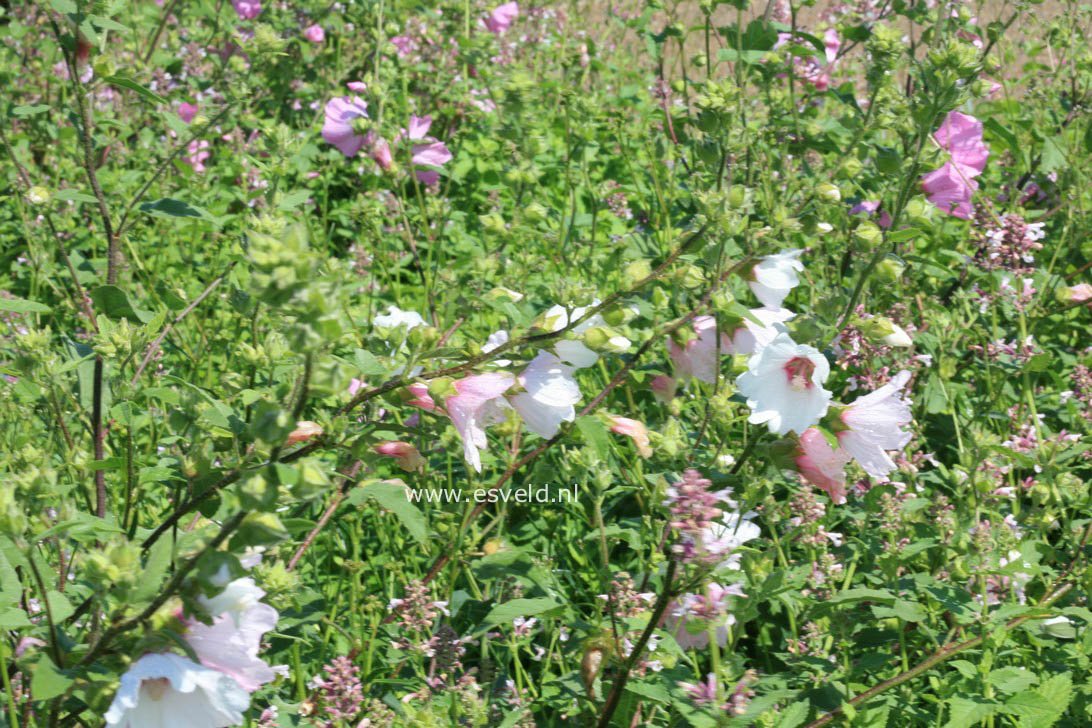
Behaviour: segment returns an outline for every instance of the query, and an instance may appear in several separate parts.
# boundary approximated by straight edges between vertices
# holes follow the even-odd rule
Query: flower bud
[[[727,195],[727,202],[732,209],[740,209],[746,204],[750,191],[744,185],[732,185],[729,189]]]
[[[453,379],[449,377],[439,377],[428,382],[428,392],[431,397],[438,402],[442,402],[444,398],[457,394]]]
[[[548,220],[548,209],[540,203],[536,202],[532,202],[524,208],[524,215],[527,220],[532,223],[538,223]]]
[[[296,427],[287,437],[285,443],[287,445],[298,443],[323,435],[323,428],[315,422],[309,421],[300,421],[296,423]]]
[[[1082,303],[1092,299],[1092,284],[1086,283],[1082,283],[1074,286],[1061,287],[1055,290],[1055,295],[1058,301],[1067,304]]]
[[[882,231],[876,224],[869,221],[863,221],[858,225],[853,234],[855,239],[857,240],[870,250],[875,249],[882,241]]]
[[[850,179],[858,177],[863,170],[863,163],[855,157],[849,157],[843,161],[839,169],[840,176],[844,178]]]
[[[817,186],[816,191],[817,196],[821,199],[830,202],[837,202],[841,200],[841,193],[838,187],[830,183],[823,183]]]
[[[44,205],[49,203],[52,199],[52,194],[49,189],[41,186],[33,186],[27,193],[26,198],[28,203],[32,205]]]
[[[480,217],[479,220],[483,228],[488,231],[495,234],[504,234],[507,229],[504,219],[498,213],[490,213]]]
[[[894,256],[888,255],[878,263],[875,271],[878,278],[882,281],[889,284],[897,283],[901,277],[904,270],[905,266],[901,260]]]
[[[640,259],[629,263],[622,269],[623,285],[627,288],[631,288],[635,287],[637,283],[651,275],[652,269],[650,262],[645,259]]]
[[[888,318],[883,316],[876,316],[860,322],[859,327],[869,339],[894,347],[910,347],[913,343],[907,332]]]
[[[596,326],[586,331],[583,336],[583,344],[593,351],[601,353],[619,353],[627,351],[631,345],[630,341],[610,327],[604,326]]]

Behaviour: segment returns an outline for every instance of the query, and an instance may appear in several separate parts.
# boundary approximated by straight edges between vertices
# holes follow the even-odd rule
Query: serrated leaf
[[[672,699],[670,694],[662,683],[653,683],[642,681],[627,682],[626,691],[655,702],[666,704],[671,703]]]
[[[173,545],[170,539],[163,538],[158,540],[149,551],[146,563],[138,585],[134,591],[132,599],[134,603],[140,603],[151,599],[158,593],[162,580],[170,565]]]
[[[1057,707],[1060,711],[1064,711],[1072,699],[1072,679],[1070,673],[1058,673],[1044,680],[1034,691],[1048,700],[1050,704]]]
[[[374,482],[355,488],[347,499],[350,504],[358,504],[365,499],[374,500],[378,505],[394,514],[414,539],[423,545],[428,545],[428,538],[425,518],[416,505],[410,502],[406,486],[396,483]]]
[[[120,76],[108,76],[103,79],[104,82],[114,86],[128,89],[133,91],[156,104],[167,105],[168,101],[135,81],[126,77]]]
[[[52,309],[48,306],[44,304],[24,299],[16,298],[9,299],[5,298],[0,298],[0,310],[21,313],[49,313]]]
[[[1006,694],[1013,694],[1024,690],[1035,684],[1039,680],[1036,674],[1028,670],[1013,666],[1007,666],[991,671],[988,678],[990,683]]]
[[[1022,728],[1050,728],[1061,716],[1065,709],[1065,705],[1059,706],[1054,704],[1044,696],[1031,690],[1018,693],[1009,698],[1004,705],[1004,711],[1009,714],[1019,716]]]
[[[810,705],[809,701],[797,701],[780,712],[780,719],[777,724],[777,728],[796,728],[805,722],[809,713]]]
[[[291,210],[303,203],[311,196],[310,190],[296,190],[282,196],[277,204],[278,209],[286,212]]]
[[[586,441],[590,444],[596,453],[601,458],[606,458],[609,453],[609,441],[605,427],[602,421],[596,417],[590,416],[581,416],[576,418],[575,423],[577,428],[581,433]]]
[[[995,714],[1001,709],[1001,705],[993,701],[987,701],[981,698],[971,699],[959,697],[952,697],[947,703],[949,710],[949,719],[943,728],[971,728],[978,725],[984,719]]]
[[[354,363],[362,374],[366,376],[382,376],[386,374],[386,368],[374,355],[367,351],[362,349],[356,349],[354,353]]]
[[[64,14],[75,14],[77,10],[76,4],[71,0],[49,0],[50,5],[56,12]]]
[[[498,605],[493,608],[486,617],[486,623],[495,625],[509,624],[517,617],[529,617],[542,614],[563,607],[559,603],[547,597],[531,598],[514,599]]]

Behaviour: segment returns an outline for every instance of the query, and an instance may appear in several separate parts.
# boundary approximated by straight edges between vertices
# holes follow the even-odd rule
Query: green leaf
[[[891,592],[887,590],[883,590],[864,588],[854,588],[839,593],[835,595],[825,603],[832,604],[839,604],[862,601],[873,601],[887,603],[893,603],[896,599],[895,595]]]
[[[97,198],[72,188],[67,188],[56,192],[53,196],[55,200],[70,201],[75,201],[89,203],[97,203]]]
[[[21,608],[15,607],[0,608],[0,629],[7,630],[11,630],[33,626],[26,614]]]
[[[150,549],[145,567],[139,583],[132,596],[132,602],[139,603],[150,600],[157,594],[162,581],[171,563],[172,549],[171,539],[161,538]]]
[[[1007,700],[1004,706],[1004,711],[1012,715],[1019,716],[1021,728],[1050,728],[1064,713],[1066,706],[1053,703],[1042,695],[1034,691],[1025,691],[1016,694]]]
[[[509,624],[517,617],[529,617],[542,614],[554,610],[560,610],[563,606],[549,597],[527,598],[515,599],[496,606],[490,611],[486,618],[486,623],[494,625]]]
[[[309,190],[296,190],[286,194],[278,201],[277,206],[279,210],[287,212],[305,202],[312,194]]]
[[[164,105],[168,104],[167,100],[133,80],[122,76],[109,76],[102,79],[107,83],[114,86],[128,89],[133,91],[154,103]]]
[[[131,302],[127,294],[117,286],[111,285],[103,285],[91,290],[90,296],[95,305],[96,310],[113,319],[127,318],[136,323],[146,323],[151,320],[154,315],[150,312],[136,308]]]
[[[49,109],[50,105],[40,104],[39,105],[21,106],[16,106],[12,111],[12,115],[19,117],[25,117],[38,114]]]
[[[1065,710],[1072,698],[1072,679],[1070,673],[1058,673],[1044,680],[1034,691],[1041,695],[1061,711]]]
[[[428,537],[426,523],[424,517],[416,505],[409,501],[406,486],[395,483],[381,482],[376,481],[356,488],[346,501],[352,504],[358,504],[365,498],[369,498],[375,501],[378,505],[394,514],[415,540],[422,545],[428,545]]]
[[[767,55],[767,51],[761,50],[745,50],[741,52],[734,49],[727,48],[719,50],[717,55],[718,60],[731,62],[740,61],[747,65],[756,64],[763,60]]]
[[[47,700],[63,694],[74,681],[60,672],[48,656],[43,654],[33,669],[33,673],[31,681],[31,692],[35,701]]]
[[[56,590],[51,590],[47,592],[48,596],[48,601],[54,622],[59,624],[64,621],[73,614],[75,610],[65,596]]]
[[[0,298],[0,310],[21,313],[49,313],[52,309],[47,305],[40,303],[23,299],[15,298],[12,299]]]
[[[112,30],[124,33],[130,32],[130,28],[119,23],[107,17],[96,15],[90,15],[89,17],[95,25],[105,30]]]
[[[926,614],[923,608],[917,602],[900,599],[896,599],[892,610],[895,616],[908,622],[923,622],[926,618]]]
[[[596,417],[592,416],[581,416],[576,418],[575,423],[585,440],[592,446],[596,453],[601,458],[606,458],[609,453],[609,439],[607,435],[606,429],[602,421]]]
[[[366,376],[385,376],[387,369],[374,355],[367,351],[362,349],[356,349],[354,352],[354,363],[360,372]]]
[[[77,13],[77,7],[73,1],[74,0],[49,0],[51,7],[57,12],[63,14],[73,14]]]
[[[887,236],[889,241],[894,242],[901,242],[915,238],[921,235],[922,231],[916,228],[906,228],[891,233]]]
[[[1017,693],[1026,689],[1038,682],[1038,676],[1033,672],[1013,666],[1007,666],[989,672],[988,681],[999,689],[1002,693],[1009,694]]]
[[[777,724],[777,728],[796,728],[804,723],[809,713],[810,705],[809,701],[797,701],[780,712],[780,720]]]
[[[664,704],[668,704],[672,702],[671,696],[663,684],[640,681],[628,682],[626,686],[626,691],[647,699]]]
[[[21,594],[21,585],[15,570],[1,551],[0,554],[0,605],[11,605],[15,604],[19,601]]]
[[[1001,707],[998,703],[979,698],[973,699],[954,697],[947,702],[949,709],[949,720],[943,728],[971,728],[978,725],[984,719],[998,712]]]
[[[156,201],[141,204],[138,209],[149,214],[160,217],[183,218],[197,218],[216,223],[216,220],[207,210],[176,199],[164,198]]]

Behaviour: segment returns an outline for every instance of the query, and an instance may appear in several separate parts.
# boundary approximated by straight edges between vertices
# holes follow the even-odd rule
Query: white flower
[[[823,355],[814,347],[796,344],[787,333],[781,333],[749,359],[747,371],[738,378],[736,384],[752,411],[749,421],[753,424],[767,423],[770,431],[781,436],[793,431],[799,434],[818,421],[826,411],[831,398],[831,392],[822,387],[829,374],[829,364]]]
[[[226,583],[226,567],[210,580],[215,584],[225,584],[223,591],[211,598],[202,595],[198,596],[198,602],[205,608],[209,615],[215,618],[225,614],[230,615],[236,627],[240,624],[244,614],[250,609],[259,603],[265,592],[257,586],[253,578],[242,578]]]
[[[765,257],[753,268],[753,280],[748,281],[748,285],[765,308],[779,309],[788,293],[800,282],[796,272],[804,270],[803,264],[797,259],[802,253],[802,249],[794,249]]]
[[[575,405],[582,398],[579,387],[573,376],[574,368],[561,363],[557,356],[540,350],[519,377],[519,381],[526,391],[509,396],[508,400],[520,415],[529,429],[544,438],[552,437],[558,432],[561,422],[575,420]]]
[[[487,339],[486,343],[481,346],[481,353],[488,353],[509,342],[510,337],[508,331],[504,330],[498,330],[490,335]],[[511,360],[505,359],[496,359],[492,363],[502,368],[511,364]]]
[[[169,653],[154,653],[145,655],[131,665],[128,671],[122,675],[119,688],[105,717],[107,725],[122,728],[224,728],[243,724],[243,713],[249,706],[249,695],[235,680],[220,671],[200,665],[184,657]]]
[[[732,332],[732,354],[753,354],[767,345],[780,333],[785,332],[785,327],[780,325],[796,316],[792,311],[782,308],[763,308],[750,309],[749,313],[760,323],[753,322],[748,319],[743,319],[743,326]]]
[[[598,354],[586,346],[581,340],[562,340],[555,345],[554,350],[561,360],[577,368],[587,368],[598,362]],[[570,312],[560,305],[554,305],[543,316],[544,328],[554,333],[567,327],[570,321],[579,320],[591,307],[577,307]],[[596,314],[572,328],[571,333],[581,335],[593,327],[606,326],[606,322],[600,314]],[[622,337],[617,337],[619,341],[610,340],[614,347],[620,346],[623,351],[629,348],[630,342]],[[600,304],[599,299],[593,299],[592,306]]]
[[[278,612],[269,605],[258,603],[248,608],[236,625],[227,613],[217,617],[210,626],[194,620],[190,623],[184,638],[193,649],[203,665],[216,669],[230,676],[247,692],[255,692],[261,685],[273,680],[278,673],[259,657],[262,636],[276,627]]]
[[[892,332],[882,338],[882,342],[888,346],[904,348],[913,346],[913,342],[907,332],[901,327],[896,324],[891,323]]]
[[[407,331],[419,326],[425,325],[425,321],[419,313],[412,311],[403,311],[396,306],[390,305],[387,314],[375,316],[373,320],[376,325],[388,328],[395,328],[399,326],[404,325]]]
[[[905,386],[911,375],[909,371],[903,370],[879,389],[858,399],[840,414],[840,421],[849,428],[836,434],[839,443],[861,466],[868,474],[878,478],[886,477],[896,466],[885,450],[901,450],[911,438],[911,434],[900,429],[911,421],[909,403],[900,396],[900,390]]]
[[[751,511],[742,515],[738,513],[726,513],[721,521],[714,521],[702,531],[702,541],[706,552],[714,556],[726,556],[725,560],[720,562],[719,568],[740,569],[741,554],[734,553],[742,544],[761,537],[761,528],[750,520],[757,514]]]

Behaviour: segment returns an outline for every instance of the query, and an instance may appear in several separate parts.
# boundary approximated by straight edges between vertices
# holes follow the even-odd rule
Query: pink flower
[[[659,375],[650,381],[649,387],[655,397],[662,402],[669,403],[675,396],[677,385],[674,379],[666,375]]]
[[[671,631],[677,643],[684,649],[703,649],[709,645],[709,629],[715,626],[717,642],[722,647],[726,644],[728,635],[727,628],[737,621],[729,611],[731,596],[745,596],[738,583],[725,587],[715,583],[709,583],[706,594],[685,594],[670,606],[664,628]]]
[[[799,473],[807,480],[827,493],[835,504],[841,504],[846,502],[845,476],[844,467],[850,459],[850,454],[841,448],[834,450],[820,431],[813,427],[807,429],[800,436],[800,450],[794,461]]]
[[[711,705],[717,701],[717,690],[718,684],[715,675],[709,672],[706,682],[693,683],[685,682],[677,682],[678,687],[684,690],[695,706],[699,706]]]
[[[968,172],[974,172],[969,168],[961,168],[953,162],[946,162],[942,167],[924,176],[921,181],[922,187],[929,201],[945,212],[962,219],[969,219],[972,211],[971,202],[974,191],[978,189],[978,184]]]
[[[508,373],[493,372],[469,376],[451,383],[457,394],[446,396],[445,407],[464,444],[464,455],[466,460],[479,473],[482,469],[479,450],[484,449],[488,446],[484,427],[504,420],[497,399],[515,383],[515,378]]]
[[[881,201],[869,201],[865,200],[852,207],[848,213],[855,214],[862,212],[869,213],[870,215],[880,208]],[[892,221],[890,216],[886,210],[881,210],[879,218],[876,223],[883,229],[889,229],[891,225]]]
[[[836,31],[832,27],[825,32],[824,54],[826,61],[825,66],[821,66],[812,56],[804,60],[794,57],[794,63],[798,75],[820,92],[827,90],[831,82],[831,74],[837,59],[837,53],[840,47],[841,43]],[[788,33],[781,33],[779,37],[778,46],[783,42],[782,36],[790,37]]]
[[[1064,303],[1082,303],[1092,299],[1092,284],[1086,283],[1081,283],[1076,285],[1064,288],[1059,291],[1058,296]]]
[[[391,43],[396,47],[397,54],[400,58],[404,58],[410,55],[417,47],[416,41],[407,36],[396,36],[389,39]]]
[[[376,444],[373,449],[380,455],[396,458],[400,467],[407,472],[421,471],[426,462],[417,449],[412,444],[400,441],[390,441]]]
[[[202,173],[207,170],[203,162],[210,157],[211,153],[207,150],[211,144],[206,140],[193,140],[187,147],[187,156],[183,157],[183,161],[191,165],[195,173]]]
[[[413,398],[408,400],[408,404],[414,405],[431,412],[445,414],[435,403],[429,392],[427,384],[420,382],[416,382],[407,386],[407,389]]]
[[[196,105],[184,102],[179,105],[178,112],[179,117],[186,123],[189,124],[199,111],[199,107]]]
[[[355,157],[365,143],[365,136],[354,131],[353,126],[353,120],[357,118],[368,118],[366,103],[357,96],[350,97],[346,96],[335,98],[328,102],[325,108],[325,121],[322,131],[322,135],[325,141],[334,145],[347,157]]]
[[[230,614],[222,614],[214,618],[212,625],[206,625],[196,620],[190,620],[184,638],[198,656],[202,665],[219,671],[233,678],[246,691],[252,693],[262,685],[275,679],[277,671],[258,657],[263,635],[276,627],[278,612],[271,606],[261,603],[256,603],[243,612],[238,627]]]
[[[641,457],[648,458],[653,454],[650,445],[650,441],[647,429],[643,423],[633,419],[612,415],[607,415],[610,421],[612,432],[632,438]]]
[[[840,420],[848,429],[837,433],[838,442],[861,466],[865,471],[874,477],[884,478],[897,467],[885,450],[901,450],[911,438],[911,434],[900,429],[912,421],[908,401],[899,395],[911,376],[910,371],[902,370],[886,384],[870,394],[859,398],[851,405],[841,412]]]
[[[432,122],[431,116],[417,117],[411,114],[407,131],[403,129],[403,136],[411,140],[423,141],[427,143],[414,145],[412,152],[412,161],[414,165],[441,167],[452,159],[452,154],[443,143],[433,138],[426,136]],[[437,184],[440,178],[439,174],[432,170],[416,169],[415,174],[418,180],[429,186]]]
[[[360,93],[365,92],[367,88],[366,84],[360,81],[351,81],[346,83],[347,88],[352,91]]]
[[[347,389],[349,395],[354,396],[362,389],[366,386],[365,381],[357,378],[352,378]]]
[[[309,41],[316,44],[324,42],[325,34],[323,28],[317,24],[313,24],[304,29],[303,34],[304,38]]]
[[[967,176],[972,177],[982,173],[990,152],[983,141],[983,124],[975,118],[957,111],[952,111],[933,135],[939,145],[950,153],[953,162],[967,168],[973,169],[974,173]]]
[[[382,137],[378,137],[371,145],[370,152],[370,156],[379,166],[385,172],[390,171],[393,165],[393,159],[390,147],[387,141]]]
[[[261,12],[261,5],[259,0],[232,0],[232,4],[237,13],[242,20],[251,20],[257,17]]]
[[[323,428],[315,422],[309,421],[298,421],[295,429],[287,436],[285,444],[287,445],[302,442],[323,435]]]
[[[691,324],[697,336],[680,345],[668,337],[668,352],[680,376],[692,376],[700,381],[711,383],[715,381],[718,370],[716,324],[714,316],[704,315],[695,318]],[[719,351],[722,356],[731,353],[731,340],[727,333],[721,330]]]
[[[485,18],[484,23],[487,29],[495,34],[499,35],[509,28],[519,14],[519,8],[517,2],[513,1],[499,6],[493,10],[487,18]]]

